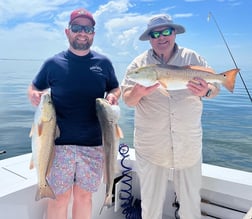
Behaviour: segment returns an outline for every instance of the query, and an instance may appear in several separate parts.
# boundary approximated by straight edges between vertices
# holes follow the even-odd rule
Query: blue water
[[[208,100],[204,100],[204,108],[202,120],[203,126],[203,158],[204,162],[220,166],[229,167],[252,172],[252,104],[248,97],[238,74],[234,94],[230,94],[223,87],[219,96],[214,99]],[[42,60],[18,60],[0,60],[0,149],[7,152],[0,155],[0,159],[16,156],[22,154],[31,152],[29,134],[33,118],[35,108],[30,105],[27,98],[27,88],[35,74],[40,67]],[[133,134],[134,109],[127,107],[120,101],[121,111],[120,125],[124,133],[124,138],[122,142],[132,146],[133,142],[132,138]],[[247,72],[241,72],[251,95],[252,93],[252,71]],[[119,80],[121,80],[124,72],[125,64],[115,63],[115,67],[118,75]]]

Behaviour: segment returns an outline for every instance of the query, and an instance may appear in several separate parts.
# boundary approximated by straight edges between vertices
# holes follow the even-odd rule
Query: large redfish
[[[101,209],[100,214],[104,206],[110,207],[112,204],[112,192],[114,180],[119,169],[117,165],[117,158],[119,146],[119,140],[124,136],[118,124],[120,113],[120,109],[118,105],[111,105],[106,99],[102,98],[96,98],[96,111],[98,119],[99,120],[102,132],[102,140],[104,148],[105,158],[104,181],[106,185],[106,191],[104,203]]]
[[[167,90],[174,90],[185,89],[187,88],[187,84],[190,80],[194,80],[194,78],[200,78],[204,79],[207,83],[215,83],[222,84],[225,88],[231,92],[233,92],[235,83],[236,76],[240,69],[232,69],[222,73],[216,74],[214,70],[210,68],[206,68],[201,66],[179,66],[160,64],[155,65],[149,65],[135,69],[127,73],[127,77],[137,83],[147,86],[153,85],[157,81]]]
[[[46,197],[55,199],[55,195],[48,183],[46,177],[50,168],[51,163],[53,158],[54,146],[54,140],[59,134],[58,128],[56,124],[56,115],[55,111],[51,97],[49,93],[44,93],[41,97],[40,103],[37,108],[34,116],[34,120],[30,134],[30,137],[32,137],[32,158],[30,168],[34,168],[32,167],[35,166],[37,172],[38,182],[38,187],[35,199],[37,201],[41,199]]]

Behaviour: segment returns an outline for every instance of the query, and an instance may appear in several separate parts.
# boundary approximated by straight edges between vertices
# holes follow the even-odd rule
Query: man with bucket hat
[[[186,219],[201,219],[200,200],[202,153],[202,136],[201,117],[203,108],[202,101],[202,97],[211,98],[218,94],[219,88],[214,84],[209,84],[204,80],[200,78],[195,78],[195,81],[189,81],[187,85],[187,89],[168,91],[169,95],[165,95],[158,89],[159,83],[146,87],[136,83],[127,77],[127,72],[140,67],[152,64],[164,64],[181,66],[194,65],[208,67],[207,62],[193,50],[178,46],[175,41],[177,34],[181,34],[185,32],[185,28],[181,25],[175,24],[169,15],[157,15],[150,19],[147,28],[139,38],[142,42],[149,40],[151,48],[135,58],[128,67],[126,74],[121,84],[123,101],[129,106],[135,107],[135,118],[134,145],[136,153],[137,172],[140,180],[141,196],[142,219],[163,219],[163,208],[169,209],[169,206],[164,206],[167,188],[170,186],[174,187],[176,194],[176,199],[179,203],[179,211],[175,218]]]

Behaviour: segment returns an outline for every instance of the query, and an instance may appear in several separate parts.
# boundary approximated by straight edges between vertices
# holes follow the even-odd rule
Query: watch
[[[210,89],[208,89],[208,90],[204,97],[208,97],[212,94],[212,90]]]

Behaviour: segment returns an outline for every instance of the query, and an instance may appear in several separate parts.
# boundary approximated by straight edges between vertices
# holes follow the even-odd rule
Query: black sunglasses
[[[93,34],[94,32],[94,27],[92,26],[85,26],[77,24],[71,24],[69,27],[70,30],[74,33],[81,33],[83,31],[88,34]]]
[[[156,39],[160,37],[160,35],[165,36],[170,36],[174,30],[173,28],[167,28],[167,29],[160,31],[153,31],[149,33],[151,34],[148,34],[152,37],[150,38]]]

